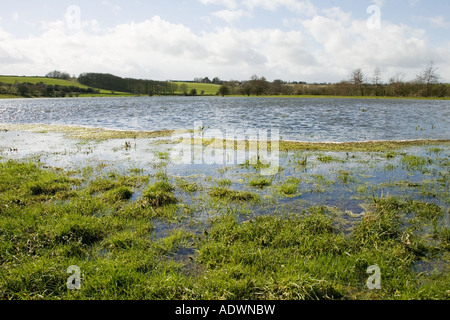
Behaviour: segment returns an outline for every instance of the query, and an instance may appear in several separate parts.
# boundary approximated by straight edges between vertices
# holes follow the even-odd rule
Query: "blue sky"
[[[409,81],[430,62],[434,60],[443,81],[450,82],[450,13],[450,1],[445,0],[248,0],[133,1],[99,0],[37,1],[17,0],[3,4],[0,13],[0,74],[43,75],[54,69],[77,75],[83,72],[107,72],[122,76],[162,80],[173,79],[191,80],[198,77],[245,80],[256,74],[272,80],[277,79],[314,82],[333,82],[343,80],[354,68],[362,68],[369,79],[376,67],[380,67],[385,81],[392,77],[402,77]],[[368,6],[377,6],[381,15],[378,21],[374,11],[367,12]],[[380,22],[378,29],[368,25],[368,19]]]

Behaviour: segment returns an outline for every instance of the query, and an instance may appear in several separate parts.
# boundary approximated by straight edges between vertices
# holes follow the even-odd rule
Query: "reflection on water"
[[[170,156],[173,144],[155,144],[155,139],[135,139],[131,140],[115,139],[100,141],[84,141],[65,138],[61,133],[37,133],[14,131],[0,131],[0,157],[7,159],[25,159],[31,157],[50,167],[57,167],[77,171],[87,167],[100,168],[104,171],[113,171],[122,174],[129,174],[131,170],[138,169],[141,174],[151,176],[163,169],[173,179],[184,178],[206,190],[216,185],[216,180],[225,179],[232,181],[231,188],[235,190],[251,190],[258,193],[262,199],[276,197],[276,202],[262,205],[254,210],[259,214],[271,214],[284,207],[297,206],[291,209],[297,211],[302,207],[317,205],[333,206],[358,215],[365,210],[360,206],[368,201],[367,197],[389,195],[405,196],[448,207],[448,162],[449,146],[443,145],[438,149],[428,146],[407,148],[397,152],[391,158],[387,158],[385,153],[363,152],[346,153],[342,152],[282,152],[279,159],[280,171],[272,176],[266,176],[273,183],[265,189],[250,188],[249,180],[261,177],[259,169],[240,163],[207,164],[208,160],[198,164],[176,164]],[[298,193],[291,197],[278,196],[277,188],[290,179],[297,179]],[[415,155],[426,160],[426,167],[413,169],[407,168],[402,161],[407,155]],[[192,195],[180,193],[184,203],[190,205],[193,200]],[[132,201],[138,200],[142,190],[136,190]],[[207,216],[201,210],[198,213],[201,220]],[[304,158],[308,159],[307,163],[301,164]]]
[[[85,98],[63,99],[28,99],[0,100],[0,123],[34,123],[89,126],[113,129],[153,131],[167,129],[193,129],[195,121],[202,121],[205,127],[223,130],[252,129],[278,129],[283,140],[315,141],[330,142],[381,140],[450,139],[450,101],[418,100],[355,99],[239,98],[199,97],[142,97],[140,98]]]

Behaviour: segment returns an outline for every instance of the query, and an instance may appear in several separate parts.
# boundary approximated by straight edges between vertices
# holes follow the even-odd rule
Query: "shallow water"
[[[393,159],[387,159],[382,153],[362,152],[347,153],[343,152],[282,152],[277,162],[281,170],[270,177],[273,185],[260,190],[249,186],[249,181],[261,172],[250,165],[244,166],[240,163],[208,164],[212,154],[207,149],[199,163],[195,163],[196,152],[194,148],[192,162],[177,164],[171,152],[177,147],[176,143],[159,143],[157,139],[113,139],[102,141],[68,139],[62,132],[38,133],[22,131],[0,131],[0,157],[7,159],[22,159],[31,157],[45,165],[74,171],[89,167],[101,171],[114,171],[125,175],[133,169],[141,169],[142,174],[150,176],[163,169],[173,178],[182,177],[201,186],[204,194],[220,179],[232,180],[231,190],[251,190],[269,201],[253,208],[254,214],[268,214],[285,210],[297,210],[315,205],[332,206],[357,215],[364,212],[363,206],[372,196],[395,195],[438,204],[445,209],[448,225],[448,164],[449,146],[442,146],[441,154],[431,153],[429,146],[407,148],[398,152]],[[205,129],[235,130],[242,129],[279,130],[282,139],[319,142],[330,141],[335,142],[377,140],[450,139],[450,101],[331,99],[289,99],[192,97],[116,98],[6,100],[0,101],[0,123],[36,123],[85,126],[124,130],[196,129],[194,123],[201,121]],[[431,160],[425,171],[406,169],[401,162],[403,155],[419,155]],[[278,187],[294,176],[299,180],[297,195],[287,197],[279,194]],[[195,195],[181,193],[176,195],[183,198],[183,203],[196,206]],[[208,214],[201,203],[195,213],[199,220],[207,220]],[[328,162],[320,160],[319,156],[329,156],[332,160]],[[299,164],[305,156],[308,160],[306,167]],[[133,200],[139,198],[140,191],[136,190]],[[228,210],[227,205],[213,210]],[[244,160],[250,160],[250,156],[244,152]]]
[[[195,129],[195,123],[201,121],[205,128],[225,130],[279,130],[281,139],[288,140],[319,142],[334,142],[380,140],[450,139],[450,101],[424,100],[353,99],[243,98],[195,97],[137,97],[135,98],[85,98],[0,100],[0,123],[26,124],[33,123],[86,126],[125,130],[152,131],[168,129]]]
[[[207,161],[199,164],[176,164],[171,156],[174,145],[155,143],[155,139],[114,139],[102,141],[88,141],[68,139],[61,133],[38,133],[18,131],[0,131],[0,157],[7,159],[21,159],[32,158],[47,166],[76,171],[89,167],[104,172],[112,171],[127,175],[132,169],[139,169],[142,174],[152,176],[162,169],[173,179],[184,178],[207,190],[216,185],[216,180],[227,179],[231,181],[231,190],[250,190],[257,193],[263,198],[276,199],[273,204],[265,204],[255,209],[256,214],[272,213],[284,206],[294,206],[298,209],[316,205],[332,206],[356,214],[362,213],[364,209],[361,205],[367,202],[367,197],[389,195],[406,196],[419,200],[435,203],[445,208],[449,205],[447,197],[449,182],[440,178],[448,176],[448,161],[449,147],[442,145],[439,153],[430,152],[430,146],[418,147],[411,147],[398,151],[393,159],[386,159],[383,153],[363,152],[282,152],[278,161],[280,170],[274,175],[265,177],[272,181],[272,186],[261,189],[249,187],[249,180],[260,177],[260,169],[241,163],[207,164]],[[401,161],[405,155],[416,155],[431,160],[424,170],[405,168]],[[278,193],[277,188],[292,178],[298,178],[298,194],[291,197],[286,197]],[[183,198],[183,203],[190,205],[196,196],[181,193],[177,195]],[[329,156],[332,160],[328,162],[321,161],[320,156]],[[308,160],[306,166],[299,163],[305,156]],[[199,211],[198,215],[201,220],[205,218],[204,213]],[[132,200],[138,200],[139,189]],[[126,142],[131,143],[131,148],[126,148]],[[208,156],[209,152],[202,155]]]

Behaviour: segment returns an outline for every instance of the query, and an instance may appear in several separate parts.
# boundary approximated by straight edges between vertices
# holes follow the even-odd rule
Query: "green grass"
[[[0,99],[13,99],[18,98],[18,96],[13,94],[0,94]]]
[[[148,132],[144,131],[130,131],[112,130],[100,128],[92,128],[73,126],[47,125],[43,124],[2,124],[0,127],[1,130],[8,130],[12,131],[15,130],[41,133],[54,132],[62,132],[69,138],[83,140],[98,140],[121,139],[134,139],[149,138],[170,137],[174,130],[168,130]]]
[[[431,159],[414,155],[406,155],[402,158],[401,162],[404,166],[406,168],[413,171],[418,170],[422,170],[426,165],[431,164]]]
[[[68,80],[56,79],[44,77],[31,77],[9,76],[0,76],[0,83],[10,84],[21,83],[26,83],[37,84],[42,82],[47,85],[72,86],[84,89],[88,89],[89,87],[81,84],[74,80]],[[79,94],[79,97],[102,97],[125,96],[132,96],[132,94],[120,92],[115,92],[113,95],[110,90],[103,90],[99,89],[99,94]],[[22,98],[19,96],[9,94],[7,95],[0,95],[0,98]]]
[[[236,300],[359,299],[413,300],[450,299],[450,230],[447,223],[448,210],[447,206],[408,197],[378,196],[370,192],[370,185],[359,189],[366,195],[363,215],[349,220],[346,213],[337,208],[315,205],[267,208],[265,215],[258,213],[258,208],[266,204],[256,192],[231,190],[232,179],[207,180],[216,186],[201,188],[189,178],[173,178],[165,171],[158,171],[150,176],[144,175],[142,170],[127,171],[124,175],[114,172],[96,172],[91,167],[72,172],[42,167],[39,163],[2,160],[0,167],[0,299],[27,300],[54,299],[109,300],[189,300],[232,299]],[[282,184],[274,185],[286,195],[298,194],[300,182],[326,185],[329,181],[319,174],[311,175],[313,180],[303,174],[284,178]],[[81,290],[67,290],[67,267],[78,265],[82,272]],[[378,265],[381,272],[381,290],[369,290],[366,286],[368,267]],[[344,169],[333,171],[343,183],[353,182],[356,173]],[[251,175],[254,188],[268,186],[271,181],[265,177]],[[406,164],[421,167],[424,158],[402,157]],[[193,203],[188,205],[178,191],[196,192]],[[441,196],[447,192],[447,177],[444,173],[439,183]],[[201,223],[191,213],[196,210],[201,216]],[[249,213],[239,214],[241,206],[248,208]],[[445,163],[435,162],[444,169]]]
[[[203,90],[205,95],[216,95],[220,87],[220,85],[212,84],[196,83],[186,82],[173,82],[177,84],[179,88],[178,89],[175,93],[176,94],[183,94],[183,93],[180,88],[180,86],[184,84],[187,85],[187,91],[188,95],[190,93],[192,89],[196,89],[198,95],[200,96]]]
[[[442,234],[441,239],[430,245],[424,245],[423,238],[410,236],[409,243],[405,238],[400,221],[405,204],[393,199],[379,199],[373,205],[373,209],[353,231],[348,233],[338,227],[338,218],[334,217],[323,207],[312,207],[307,212],[282,216],[263,216],[240,224],[233,215],[224,215],[215,220],[200,250],[198,260],[208,267],[211,286],[221,288],[216,298],[229,299],[418,299],[425,298],[444,299],[450,297],[446,284],[450,278],[448,274],[443,272],[422,278],[418,278],[412,269],[413,264],[426,253],[433,252],[435,246],[446,245],[447,233]],[[371,291],[365,288],[365,281],[368,277],[367,270],[370,265],[377,265],[381,268],[382,290]]]
[[[281,194],[290,196],[295,195],[297,195],[298,191],[298,184],[294,183],[286,183],[279,186],[278,185],[278,190]]]
[[[42,77],[30,77],[8,76],[0,76],[0,82],[8,84],[23,83],[27,82],[25,83],[37,84],[42,82],[43,83],[47,85],[72,86],[87,89],[88,87],[77,82],[78,81],[66,80],[57,79]]]
[[[255,201],[259,200],[259,196],[255,193],[247,191],[240,191],[230,190],[229,188],[225,187],[214,187],[209,193],[210,197],[222,200],[237,201],[241,201],[245,202],[250,201]]]
[[[173,193],[175,189],[169,182],[165,181],[158,181],[146,189],[143,194],[144,199],[153,207],[158,208],[172,204],[178,203],[178,200]]]
[[[177,187],[188,193],[193,193],[201,190],[201,188],[197,183],[189,181],[186,179],[184,179],[180,178],[176,180]]]
[[[265,187],[269,186],[273,183],[272,182],[270,179],[264,178],[260,178],[258,179],[251,180],[250,179],[249,184],[251,187],[256,187],[261,189]]]

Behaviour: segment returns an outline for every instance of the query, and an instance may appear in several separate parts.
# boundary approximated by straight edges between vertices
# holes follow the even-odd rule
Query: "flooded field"
[[[121,130],[154,131],[165,130],[192,129],[195,122],[203,122],[204,127],[223,130],[250,129],[278,129],[283,140],[330,142],[386,140],[445,139],[450,138],[450,101],[414,100],[340,99],[229,98],[209,97],[142,97],[140,98],[108,98],[5,100],[0,100],[0,123],[28,123],[87,126]]]
[[[449,194],[449,101],[404,101],[261,99],[136,98],[132,99],[40,100],[0,101],[0,160],[2,167],[0,197],[0,264],[0,297],[18,299],[87,299],[91,298],[148,299],[354,299],[362,298],[411,299],[449,298],[450,199]],[[204,138],[208,130],[278,129],[282,141],[270,143],[265,155],[235,145],[230,149],[219,139]],[[83,288],[76,292],[65,289],[65,268],[77,264],[84,272]],[[373,291],[366,288],[367,267],[378,264],[383,276],[382,289]],[[190,139],[177,140],[173,130],[183,129]],[[187,161],[179,161],[179,149],[191,151]],[[263,173],[267,167],[276,168],[271,175]],[[204,127],[196,128],[200,120]]]

